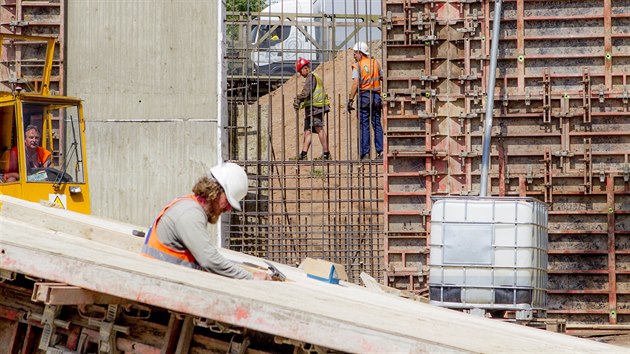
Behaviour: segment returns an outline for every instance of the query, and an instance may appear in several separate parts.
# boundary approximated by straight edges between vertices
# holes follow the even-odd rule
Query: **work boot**
[[[299,161],[306,160],[307,156],[307,153],[303,152],[297,155],[298,156],[294,156],[287,158],[290,160],[297,160]]]
[[[322,156],[322,160],[331,160],[331,157],[330,152],[324,152]]]
[[[383,152],[379,152],[376,157],[376,160],[383,160]]]
[[[368,153],[361,155],[360,160],[368,160],[369,158],[369,153]]]

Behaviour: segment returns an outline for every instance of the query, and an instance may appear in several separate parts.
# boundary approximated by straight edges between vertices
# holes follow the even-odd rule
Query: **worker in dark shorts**
[[[312,137],[312,133],[316,133],[318,136],[323,149],[322,159],[327,160],[331,159],[328,145],[327,134],[323,128],[324,114],[330,111],[329,101],[323,87],[323,82],[319,75],[312,73],[309,64],[311,63],[307,59],[299,58],[296,63],[296,70],[300,75],[306,79],[305,84],[302,90],[297,96],[293,105],[297,111],[303,107],[305,111],[304,130],[303,147],[301,153],[297,156],[298,160],[302,160],[306,159],[311,143]]]

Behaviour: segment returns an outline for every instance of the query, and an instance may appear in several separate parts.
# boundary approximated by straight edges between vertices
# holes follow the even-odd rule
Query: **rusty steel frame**
[[[54,55],[53,74],[50,80],[50,89],[56,94],[64,94],[65,58],[65,0],[61,0],[54,2],[43,2],[35,1],[15,0],[10,2],[5,0],[0,6],[0,32],[8,34],[54,37],[57,41]],[[3,50],[1,70],[3,79],[7,73],[13,73],[17,79],[23,78],[27,80],[28,84],[33,86],[31,91],[38,92],[45,60],[45,43],[29,43],[13,42]],[[3,80],[1,90],[6,91],[11,91],[11,85]],[[30,91],[28,85],[22,85],[25,91]]]
[[[490,177],[490,195],[534,197],[550,204],[549,315],[574,321],[604,323],[626,323],[630,321],[630,270],[629,218],[630,212],[629,181],[630,130],[626,122],[629,114],[627,77],[630,67],[629,1],[585,0],[578,10],[565,0],[543,1],[510,0],[504,2],[496,87]],[[479,170],[483,116],[477,113],[486,106],[490,29],[492,25],[493,1],[447,1],[385,0],[383,13],[392,14],[384,22],[390,26],[384,29],[384,53],[387,70],[386,91],[390,104],[386,112],[388,158],[385,162],[385,207],[398,195],[391,182],[413,177],[416,184],[424,181],[423,203],[407,195],[409,207],[417,212],[402,219],[409,225],[419,224],[423,227],[407,230],[407,243],[423,249],[416,269],[422,273],[418,280],[409,279],[409,264],[400,263],[404,253],[395,247],[403,235],[387,210],[385,224],[387,276],[390,284],[422,292],[426,283],[427,246],[429,241],[431,197],[443,195],[470,195],[479,192]],[[427,136],[418,143],[427,155],[410,155],[400,151],[392,152],[402,133],[391,126],[405,117],[423,122],[408,130],[408,134],[422,126]],[[416,60],[407,69],[402,66],[416,57],[410,53],[417,53],[427,61]],[[408,48],[409,55],[404,58],[395,52],[401,46]],[[400,172],[405,165],[423,167],[404,173]]]

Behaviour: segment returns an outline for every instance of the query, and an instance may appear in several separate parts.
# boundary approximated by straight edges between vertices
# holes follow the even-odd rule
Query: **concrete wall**
[[[224,117],[222,99],[225,90],[219,88],[222,73],[222,2],[190,0],[113,1],[109,0],[68,0],[66,17],[67,69],[67,95],[83,97],[85,106],[88,164],[93,214],[145,226],[151,223],[163,205],[175,196],[190,192],[192,185],[220,156],[220,140],[219,117]]]

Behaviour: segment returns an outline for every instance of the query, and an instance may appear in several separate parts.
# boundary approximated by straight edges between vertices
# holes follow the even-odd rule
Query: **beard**
[[[219,218],[223,211],[218,206],[218,202],[216,201],[211,201],[206,204],[204,208],[205,214],[206,212],[208,222],[212,224],[216,224]]]

